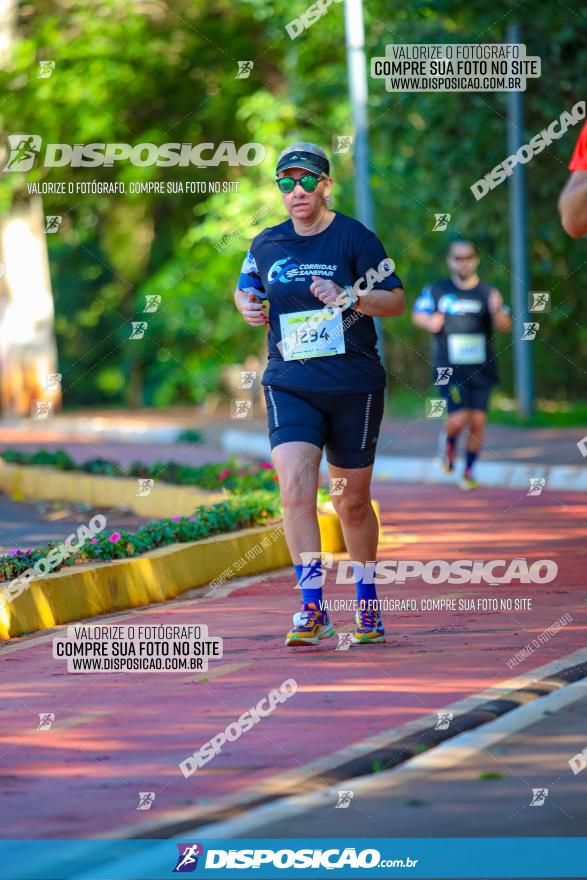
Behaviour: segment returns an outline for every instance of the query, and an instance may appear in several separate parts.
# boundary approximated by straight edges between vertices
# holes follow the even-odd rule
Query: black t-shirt
[[[296,234],[291,219],[262,231],[253,241],[245,258],[238,283],[239,289],[254,288],[258,296],[269,301],[268,363],[262,383],[297,390],[323,391],[329,393],[370,392],[386,386],[386,375],[376,349],[376,333],[373,318],[348,308],[323,323],[308,325],[307,312],[319,313],[316,320],[333,313],[309,291],[313,275],[332,280],[341,287],[352,285],[362,278],[358,291],[367,287],[390,290],[401,286],[401,280],[390,270],[392,266],[378,237],[357,220],[337,212],[329,227],[317,234],[307,236]],[[308,346],[321,346],[319,356],[307,356]],[[299,346],[294,356],[289,349],[291,339]]]
[[[428,314],[438,311],[446,315],[442,329],[434,335],[434,369],[449,366],[453,368],[453,380],[460,381],[475,376],[484,377],[493,382],[498,381],[497,369],[492,337],[493,329],[492,317],[488,305],[488,298],[493,286],[480,281],[475,288],[465,290],[457,287],[449,277],[424,288],[413,306],[413,312]]]

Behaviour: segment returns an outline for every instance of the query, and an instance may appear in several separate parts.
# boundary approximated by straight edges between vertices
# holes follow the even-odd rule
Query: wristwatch
[[[359,294],[356,291],[354,287],[348,285],[343,288],[348,298],[347,307],[356,310],[359,308],[361,299]]]

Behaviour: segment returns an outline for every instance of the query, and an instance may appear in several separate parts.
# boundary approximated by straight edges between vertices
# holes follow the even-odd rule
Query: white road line
[[[425,775],[429,777],[431,772],[455,765],[517,731],[521,730],[542,719],[546,709],[553,712],[587,696],[587,679],[567,686],[547,697],[539,698],[476,730],[462,734],[426,753],[418,756],[391,770],[367,777],[345,780],[345,785],[357,793],[368,796]],[[259,829],[315,808],[330,809],[336,802],[340,782],[336,785],[311,794],[296,796],[267,804],[235,819],[198,827],[196,834],[198,839],[231,838],[256,832],[253,836],[258,836]],[[72,880],[90,880],[103,877],[108,867],[113,877],[130,865],[136,874],[143,867],[151,866],[161,852],[161,858],[167,857],[170,843],[166,839],[154,853],[151,849],[144,855],[137,853],[130,859],[117,860],[94,869],[87,869]],[[183,837],[189,836],[189,832],[182,832]]]
[[[343,781],[345,788],[351,789],[355,795],[370,796],[383,792],[387,793],[391,788],[417,779],[425,775],[429,778],[432,772],[460,764],[503,739],[543,719],[545,711],[554,712],[587,696],[587,679],[583,679],[545,697],[537,699],[471,731],[463,733],[446,742],[391,769],[368,777],[363,776]],[[329,809],[336,803],[341,782],[330,787],[310,794],[279,800],[255,809],[241,817],[198,827],[197,832],[201,838],[226,838],[259,831],[264,826],[288,819],[311,809]]]
[[[168,825],[199,819],[208,815],[211,810],[246,807],[247,802],[279,790],[300,788],[310,778],[319,774],[326,774],[343,763],[380,748],[391,746],[399,740],[412,735],[428,727],[435,726],[438,719],[435,711],[400,726],[393,727],[311,762],[299,768],[281,773],[204,806],[172,810],[160,814],[157,819],[130,825],[96,836],[114,839],[135,837],[147,832],[164,829]],[[489,687],[475,694],[441,708],[436,711],[450,711],[456,715],[471,711],[487,701],[503,697],[512,691],[520,689],[556,673],[565,668],[587,662],[587,649],[581,649],[564,657]],[[537,700],[540,705],[544,705],[543,701]],[[282,801],[272,801],[276,805]]]

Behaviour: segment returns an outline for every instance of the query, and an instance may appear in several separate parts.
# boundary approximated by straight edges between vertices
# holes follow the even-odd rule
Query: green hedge
[[[132,557],[159,546],[180,542],[196,541],[217,534],[264,523],[281,515],[277,476],[271,463],[263,462],[241,466],[234,459],[218,464],[208,464],[196,467],[185,466],[173,461],[159,461],[149,466],[137,460],[127,469],[108,459],[97,458],[77,465],[64,450],[27,453],[12,448],[0,452],[0,457],[9,463],[52,467],[64,471],[73,471],[110,476],[151,478],[174,484],[193,485],[210,490],[227,489],[233,497],[212,505],[198,507],[191,517],[176,517],[158,520],[150,520],[133,533],[125,531],[104,532],[87,541],[79,551],[66,557],[54,570],[90,559],[108,560]],[[44,545],[23,550],[13,550],[5,555],[0,555],[0,581],[13,579],[43,558],[62,542],[53,541]],[[319,507],[330,500],[329,490],[319,486],[317,494]]]
[[[132,463],[128,469],[124,469],[117,462],[99,457],[77,465],[64,450],[51,451],[39,450],[33,454],[10,448],[0,452],[0,456],[8,463],[37,466],[46,466],[65,471],[73,471],[110,476],[120,476],[142,478],[151,478],[168,483],[182,485],[192,485],[211,490],[226,489],[234,494],[241,494],[253,491],[277,491],[277,476],[271,463],[266,461],[240,466],[234,458],[221,463],[196,466],[183,465],[173,461],[157,461],[150,465],[137,460]]]

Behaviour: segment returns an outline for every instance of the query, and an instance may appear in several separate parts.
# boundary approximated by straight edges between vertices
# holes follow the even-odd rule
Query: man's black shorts
[[[354,469],[373,465],[384,405],[385,389],[370,392],[352,393],[328,393],[297,391],[266,384],[264,390],[267,407],[270,443],[272,449],[281,444],[294,441],[310,443],[322,449],[325,445],[327,461],[336,467]]]
[[[448,414],[460,409],[470,409],[487,411],[491,392],[494,382],[486,376],[479,373],[465,378],[459,378],[455,382],[453,376],[447,385],[439,386],[443,396],[447,403]]]

